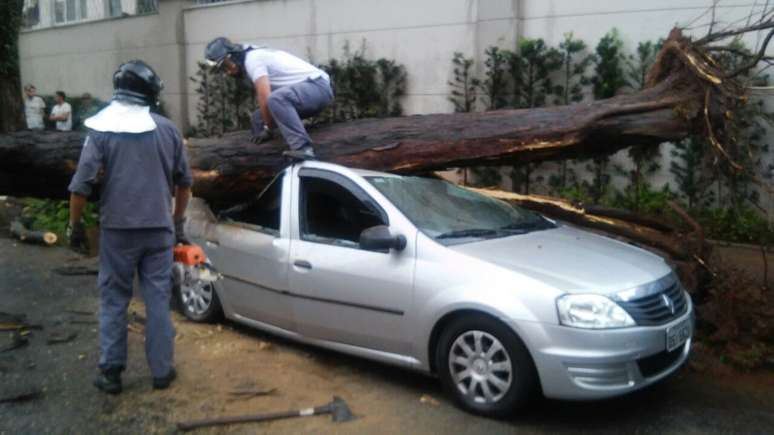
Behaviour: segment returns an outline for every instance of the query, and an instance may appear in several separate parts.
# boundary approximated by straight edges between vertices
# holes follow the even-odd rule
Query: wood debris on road
[[[77,337],[78,333],[73,331],[68,333],[58,332],[51,333],[47,338],[46,343],[50,345],[53,344],[59,344],[69,342],[73,340]]]
[[[18,331],[14,331],[11,336],[11,343],[4,346],[0,347],[0,353],[2,353],[17,349],[25,346],[29,344],[29,340],[25,337],[21,335]]]
[[[22,402],[39,399],[43,396],[43,390],[34,386],[33,388],[22,391],[15,392],[10,394],[6,396],[0,397],[0,403],[15,403]]]

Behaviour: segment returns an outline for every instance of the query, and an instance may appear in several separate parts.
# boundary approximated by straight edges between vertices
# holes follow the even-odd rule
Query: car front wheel
[[[538,378],[531,358],[525,346],[515,333],[499,321],[483,315],[473,315],[457,318],[441,333],[436,354],[436,366],[444,388],[462,408],[474,413],[494,417],[504,417],[525,407],[538,390]]]
[[[221,305],[213,283],[203,283],[200,282],[193,284],[182,283],[175,286],[180,309],[185,317],[196,322],[213,322],[219,320],[222,315]]]

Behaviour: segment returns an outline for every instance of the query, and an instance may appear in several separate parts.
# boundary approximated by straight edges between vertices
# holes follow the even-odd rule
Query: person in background
[[[65,101],[66,96],[63,91],[56,91],[55,98],[56,103],[51,112],[49,120],[56,122],[56,130],[61,131],[72,131],[72,109],[70,104]]]
[[[25,107],[25,116],[27,128],[31,130],[44,130],[44,117],[46,105],[44,100],[36,94],[36,87],[31,84],[27,84],[24,88],[26,96],[24,103]]]
[[[81,101],[79,113],[80,113],[82,119],[84,120],[94,115],[99,112],[101,108],[99,103],[94,99],[90,93],[86,92],[81,95]]]
[[[101,110],[102,106],[99,102],[92,98],[91,93],[86,92],[81,95],[81,102],[78,110],[76,114],[76,120],[78,123],[80,129],[85,130],[86,128],[83,123],[86,119],[91,117],[97,114]]]

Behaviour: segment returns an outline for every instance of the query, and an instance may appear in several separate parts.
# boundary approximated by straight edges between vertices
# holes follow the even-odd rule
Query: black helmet
[[[205,58],[210,66],[214,68],[220,68],[225,60],[233,55],[244,51],[244,47],[242,45],[233,43],[226,37],[218,37],[209,42],[205,50]]]
[[[113,97],[114,100],[129,102],[135,104],[153,106],[158,105],[158,98],[159,94],[163,88],[163,83],[150,66],[141,60],[134,60],[122,64],[114,74],[113,79],[114,92]]]

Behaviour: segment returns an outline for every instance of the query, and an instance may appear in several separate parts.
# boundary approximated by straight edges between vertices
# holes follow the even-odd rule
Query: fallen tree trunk
[[[403,173],[421,173],[453,167],[496,165],[602,155],[607,155],[633,145],[654,145],[683,138],[690,133],[705,131],[714,119],[721,119],[727,108],[739,102],[732,82],[723,81],[720,68],[709,61],[705,54],[677,31],[673,31],[650,72],[649,87],[641,91],[608,99],[566,106],[516,110],[503,110],[480,113],[457,113],[360,120],[316,128],[311,132],[320,159],[354,167]],[[195,177],[194,194],[213,202],[234,203],[257,192],[285,164],[281,154],[286,147],[280,138],[257,146],[249,142],[249,132],[235,132],[220,137],[188,140],[188,152]],[[76,166],[83,138],[83,133],[22,132],[0,137],[0,194],[62,197],[66,195],[66,185]]]
[[[675,108],[693,101],[697,91],[690,87],[675,93],[676,77],[643,92],[590,103],[538,109],[412,116],[399,118],[358,120],[314,129],[312,133],[320,159],[359,168],[405,173],[416,173],[461,166],[502,164],[608,154],[633,144],[653,145],[683,137],[689,133],[691,124],[675,115]],[[281,155],[286,146],[279,139],[257,146],[249,143],[249,132],[236,132],[218,138],[188,139],[188,155],[195,175],[194,194],[211,201],[236,202],[258,191],[285,163]],[[83,133],[22,132],[0,137],[0,194],[23,196],[64,197],[70,177],[76,167],[83,139]]]

